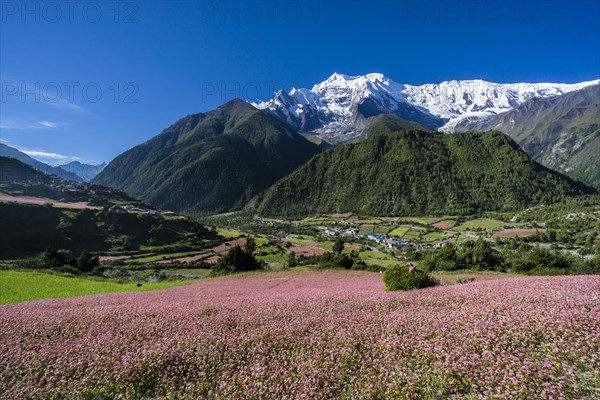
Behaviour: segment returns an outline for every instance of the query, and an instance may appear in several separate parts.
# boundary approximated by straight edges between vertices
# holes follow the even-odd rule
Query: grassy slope
[[[173,281],[144,283],[141,287],[137,287],[135,283],[121,284],[114,282],[68,277],[38,272],[4,271],[0,271],[0,304],[4,304],[51,298],[63,298],[101,293],[122,292],[139,292],[173,287],[183,285],[185,281]]]

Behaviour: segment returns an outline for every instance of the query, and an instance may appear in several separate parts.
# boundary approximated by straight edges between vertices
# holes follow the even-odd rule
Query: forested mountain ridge
[[[319,213],[350,212],[372,215],[408,215],[465,214],[481,211],[503,211],[516,210],[533,205],[552,203],[571,196],[595,192],[590,188],[547,168],[532,160],[505,133],[493,131],[484,133],[472,132],[453,134],[417,131],[401,131],[377,136],[360,142],[337,146],[323,152],[255,198],[247,207],[263,215],[306,215]]]
[[[159,208],[196,214],[220,213],[240,209],[255,195],[265,189],[319,152],[319,146],[310,142],[268,114],[237,98],[210,112],[186,116],[151,139],[118,156],[94,179],[93,183],[118,188]]]

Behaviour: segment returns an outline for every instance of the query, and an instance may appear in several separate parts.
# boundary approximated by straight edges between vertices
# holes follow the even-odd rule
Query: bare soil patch
[[[537,232],[544,233],[546,232],[546,229],[520,229],[515,228],[511,229],[507,229],[493,233],[493,237],[509,238],[518,237],[525,237],[533,235]]]
[[[91,206],[86,202],[77,202],[69,203],[57,201],[52,200],[43,198],[28,196],[14,196],[4,193],[0,193],[0,201],[17,203],[24,204],[33,204],[38,205],[51,204],[55,207],[62,208],[85,209],[99,209],[99,207]]]

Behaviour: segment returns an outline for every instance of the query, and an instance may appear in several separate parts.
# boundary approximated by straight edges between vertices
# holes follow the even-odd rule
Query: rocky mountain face
[[[267,111],[296,130],[305,133],[311,133],[331,143],[338,143],[347,141],[359,135],[372,117],[383,114],[388,114],[447,132],[453,131],[456,124],[465,119],[484,118],[512,110],[531,99],[544,98],[565,94],[600,82],[600,80],[575,84],[535,83],[498,84],[481,80],[456,80],[442,82],[438,84],[412,85],[396,83],[384,75],[376,73],[359,76],[351,76],[335,73],[325,81],[315,85],[312,89],[294,88],[290,92],[278,91],[272,100],[254,104],[259,108]]]

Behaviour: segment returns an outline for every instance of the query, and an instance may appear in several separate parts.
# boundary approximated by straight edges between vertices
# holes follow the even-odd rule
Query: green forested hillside
[[[240,209],[255,195],[265,189],[319,152],[319,147],[300,136],[269,115],[240,100],[233,100],[208,113],[191,115],[180,120],[157,136],[117,157],[94,179],[94,183],[118,188],[159,208],[199,214],[217,213]]]
[[[211,244],[216,238],[216,234],[203,225],[183,216],[169,214],[163,215],[156,211],[149,213],[147,205],[117,190],[85,183],[68,183],[57,179],[46,182],[0,182],[0,194],[5,196],[0,202],[0,260],[33,256],[42,252],[49,246],[70,250],[76,254],[85,251],[120,253],[125,252],[139,252],[141,246],[166,246],[181,250],[202,248]],[[19,200],[37,199],[42,201],[37,204],[20,203]],[[128,211],[123,206],[136,207]],[[34,171],[42,175],[48,179],[47,175]]]
[[[202,246],[216,239],[216,235],[200,224],[183,217],[167,217],[137,213],[130,213],[116,207],[100,209],[89,209],[77,210],[53,207],[49,205],[37,205],[0,202],[0,259],[12,259],[33,256],[42,252],[49,246],[70,250],[77,254],[83,251],[106,252],[124,252],[138,250],[140,246],[156,246],[173,245],[183,249]]]
[[[15,158],[0,156],[0,182],[22,182],[43,183],[51,181],[51,177],[16,159]]]
[[[499,130],[508,134],[534,159],[542,164],[596,188],[600,190],[600,85],[593,85],[580,90],[557,96],[542,99],[534,98],[521,105],[517,109],[480,120],[473,121],[466,119],[456,126],[457,131],[476,131]]]
[[[591,188],[576,182],[531,160],[512,139],[500,132],[449,134],[418,131],[403,131],[373,137],[361,142],[334,147],[314,157],[304,165],[253,200],[249,208],[263,214],[302,214],[344,212],[359,212],[363,214],[384,215],[462,214],[485,210],[490,211],[516,210],[530,205],[555,202],[569,196],[593,192]]]

